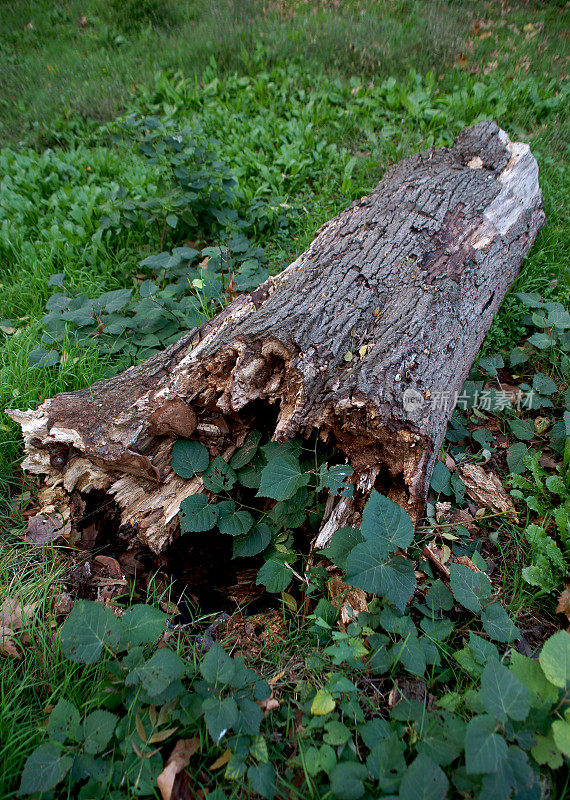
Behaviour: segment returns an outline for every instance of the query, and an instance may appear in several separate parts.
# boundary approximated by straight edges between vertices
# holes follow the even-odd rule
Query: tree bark
[[[355,497],[330,501],[316,544],[324,546],[338,527],[357,522],[363,502],[375,486],[401,504],[416,521],[422,512],[431,477],[453,405],[494,316],[545,219],[536,163],[527,144],[514,143],[491,121],[463,130],[452,148],[431,149],[393,166],[374,190],[321,228],[311,246],[279,276],[270,278],[251,294],[238,296],[222,312],[146,363],[80,391],[56,395],[33,411],[8,413],[21,424],[25,442],[24,470],[43,477],[45,506],[65,504],[72,493],[105,492],[119,505],[121,533],[136,538],[159,553],[177,534],[177,513],[182,500],[201,489],[200,478],[187,481],[174,474],[169,465],[172,446],[177,437],[198,438],[214,455],[231,456],[263,410],[263,404],[278,404],[274,441],[315,432],[341,450],[354,469]],[[448,404],[432,401],[444,394],[452,400]]]

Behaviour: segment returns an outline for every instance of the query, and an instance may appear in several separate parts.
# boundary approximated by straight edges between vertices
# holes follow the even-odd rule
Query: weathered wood
[[[176,533],[179,502],[202,487],[199,478],[187,482],[173,473],[168,464],[175,437],[197,437],[215,454],[229,455],[240,445],[264,403],[279,405],[274,440],[308,435],[314,430],[342,450],[355,471],[355,497],[330,504],[317,541],[322,547],[338,527],[358,520],[359,509],[374,485],[394,498],[415,518],[421,513],[434,465],[453,406],[431,401],[444,392],[451,398],[459,392],[493,318],[544,220],[537,165],[527,144],[514,143],[490,121],[461,132],[452,149],[427,150],[392,167],[374,191],[322,227],[309,249],[277,277],[271,278],[250,295],[239,296],[218,315],[148,362],[80,391],[57,395],[33,411],[9,413],[22,425],[26,452],[23,468],[44,478],[51,504],[62,503],[73,492],[103,491],[115,499],[121,513],[121,530],[160,552]]]

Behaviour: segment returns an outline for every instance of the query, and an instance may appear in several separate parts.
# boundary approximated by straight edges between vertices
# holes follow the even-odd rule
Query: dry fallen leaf
[[[40,601],[32,603],[24,604],[17,598],[12,598],[8,597],[3,603],[0,609],[0,626],[14,630],[22,630],[33,615]]]
[[[512,500],[502,485],[500,479],[495,474],[485,471],[481,466],[474,464],[464,464],[457,468],[465,485],[468,496],[478,504],[510,517],[518,523],[518,517]]]
[[[361,611],[368,611],[366,595],[362,590],[350,586],[342,581],[339,577],[333,576],[328,581],[327,586],[330,600],[332,605],[340,611],[340,620],[342,624],[346,625],[353,621]]]
[[[71,522],[64,523],[61,517],[55,513],[47,515],[37,514],[29,519],[24,537],[28,541],[36,545],[48,544],[53,542],[62,536],[68,536],[71,532]]]
[[[11,638],[13,630],[8,627],[0,626],[0,655],[8,656],[17,658],[21,658],[21,657]]]
[[[157,784],[163,800],[174,800],[173,790],[175,781],[178,774],[184,770],[189,763],[191,758],[198,750],[200,746],[199,736],[195,736],[190,739],[182,739],[178,740],[167,762],[166,766],[157,779]]]
[[[567,584],[565,588],[560,595],[556,609],[556,613],[565,615],[570,623],[570,584]]]
[[[227,748],[221,756],[212,763],[209,767],[210,771],[216,771],[229,762],[232,754],[230,748]]]

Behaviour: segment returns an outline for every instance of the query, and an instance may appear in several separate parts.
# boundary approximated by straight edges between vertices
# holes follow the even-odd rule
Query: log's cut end
[[[490,324],[545,219],[536,163],[527,144],[514,143],[491,121],[462,131],[452,148],[431,149],[392,167],[372,193],[323,226],[306,252],[278,276],[270,278],[250,295],[238,296],[219,315],[145,363],[87,389],[52,397],[34,411],[7,411],[22,427],[26,455],[22,468],[38,477],[61,498],[97,491],[112,497],[120,513],[120,531],[159,552],[177,535],[180,502],[204,488],[200,477],[185,481],[169,467],[173,443],[178,437],[198,439],[212,455],[229,459],[253,427],[265,427],[276,441],[317,434],[343,452],[354,470],[354,497],[329,502],[316,545],[325,546],[339,526],[358,523],[362,507],[373,487],[400,503],[415,521],[421,516],[435,463],[455,403]]]

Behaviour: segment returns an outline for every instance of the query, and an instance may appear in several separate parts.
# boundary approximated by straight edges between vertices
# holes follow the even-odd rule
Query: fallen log
[[[416,521],[423,509],[435,462],[454,403],[490,324],[545,219],[536,163],[527,144],[514,143],[491,121],[463,130],[452,148],[431,149],[393,166],[374,190],[322,227],[307,251],[278,276],[270,278],[251,294],[238,296],[222,312],[149,361],[83,390],[56,395],[33,410],[8,412],[22,427],[26,455],[22,468],[44,479],[44,504],[52,509],[69,503],[72,493],[104,492],[120,509],[120,531],[159,553],[178,533],[177,513],[182,500],[201,489],[201,479],[183,480],[170,467],[171,448],[177,437],[195,438],[207,446],[212,456],[230,457],[260,416],[267,417],[267,404],[278,404],[273,439],[279,441],[316,432],[343,452],[354,471],[355,495],[330,502],[316,544],[324,546],[338,527],[357,523],[363,503],[374,486],[399,502]],[[451,402],[432,402],[445,393]]]

